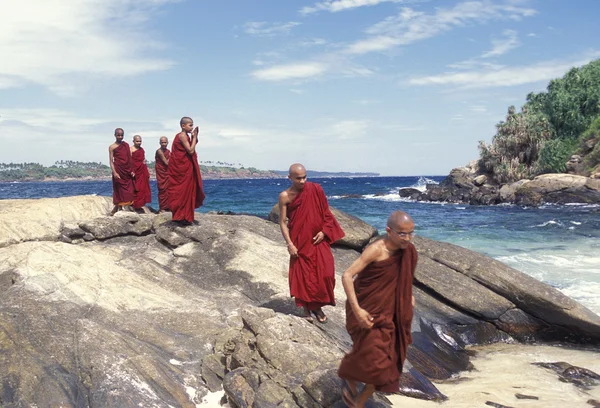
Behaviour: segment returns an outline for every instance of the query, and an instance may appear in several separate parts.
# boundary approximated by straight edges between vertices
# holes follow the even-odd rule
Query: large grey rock
[[[32,200],[0,200],[0,248],[20,242],[33,241],[43,241],[57,240],[61,234],[62,226],[67,223],[72,224],[79,221],[107,215],[112,207],[112,200],[107,197],[87,196],[77,197],[47,198]]]
[[[561,204],[570,203],[600,203],[600,180],[572,174],[546,174],[535,177],[531,182],[521,185],[515,192],[515,203],[525,205],[538,205],[542,203],[557,203]]]
[[[277,225],[257,217],[197,214],[197,224],[183,228],[171,224],[168,215],[101,217],[100,209],[108,209],[111,200],[100,197],[71,197],[69,215],[30,235],[9,235],[0,251],[0,378],[0,400],[3,406],[156,406],[191,407],[200,404],[208,390],[216,390],[222,384],[233,406],[322,407],[331,404],[338,407],[339,383],[335,373],[340,359],[351,343],[345,328],[344,291],[338,283],[335,290],[338,306],[324,308],[330,319],[326,325],[310,324],[298,316],[287,282],[289,257]],[[434,401],[445,399],[429,379],[444,379],[470,367],[467,345],[509,340],[507,333],[518,339],[600,342],[599,318],[555,290],[486,257],[458,247],[416,237],[415,242],[421,256],[414,290],[417,304],[413,326],[413,340],[402,378],[401,393]],[[14,206],[3,202],[3,219],[23,218],[40,209],[37,199]],[[81,235],[75,224],[83,225],[105,239],[84,242],[77,238],[70,243],[56,242],[61,231]],[[336,270],[342,273],[360,254],[353,249],[335,247]],[[387,406],[384,400],[373,400],[369,406]],[[50,199],[49,208],[58,207]]]
[[[358,218],[345,213],[330,206],[331,211],[344,231],[346,235],[341,239],[335,242],[336,245],[343,246],[358,250],[362,250],[369,242],[374,237],[378,235],[377,229],[366,223]],[[275,223],[279,223],[279,207],[277,203],[272,208],[267,219]]]

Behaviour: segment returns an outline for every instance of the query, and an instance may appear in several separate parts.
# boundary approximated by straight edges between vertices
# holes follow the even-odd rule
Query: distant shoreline
[[[0,183],[27,183],[38,182],[42,183],[47,182],[86,182],[107,181],[111,181],[113,177],[93,177],[71,178],[55,178],[50,177],[42,179],[0,180]],[[277,180],[285,179],[288,177],[282,176],[258,177],[215,177],[202,175],[202,180],[264,180],[268,179]],[[361,178],[384,177],[405,177],[403,176],[392,176],[370,175],[316,175],[309,178]],[[150,180],[155,179],[153,176]]]

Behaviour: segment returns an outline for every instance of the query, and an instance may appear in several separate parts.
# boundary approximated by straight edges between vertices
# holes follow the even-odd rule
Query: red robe
[[[172,220],[194,222],[194,210],[202,205],[205,197],[203,191],[202,180],[196,152],[190,156],[186,151],[178,135],[174,138],[172,145],[168,169],[169,181],[168,191],[169,201],[169,206],[172,213]],[[187,140],[191,143],[189,135]]]
[[[137,209],[152,201],[151,196],[150,182],[149,181],[150,175],[145,160],[145,150],[141,147],[132,153],[133,170],[135,174],[134,183],[135,190],[133,207]]]
[[[413,314],[412,299],[412,284],[418,255],[412,242],[409,247],[385,260],[369,264],[354,281],[354,287],[360,307],[369,312],[374,318],[374,326],[369,330],[360,327],[350,305],[346,302],[346,327],[353,341],[353,349],[343,358],[337,374],[342,378],[374,385],[378,391],[389,392],[399,392],[399,381],[408,346],[412,343],[411,326]]]
[[[344,232],[331,212],[324,192],[320,185],[312,182],[306,182],[303,189],[287,207],[288,227],[291,240],[298,251],[298,257],[290,258],[289,275],[290,295],[294,297],[298,306],[306,307],[310,310],[316,310],[325,305],[335,305],[334,289],[335,285],[335,269],[334,260],[330,245],[344,236]],[[324,240],[317,245],[313,245],[313,237],[321,231],[325,234]]]
[[[123,206],[132,204],[134,199],[134,189],[133,180],[131,174],[133,170],[129,145],[123,141],[113,150],[113,165],[115,170],[120,177],[120,180],[112,176],[113,188],[113,204]]]
[[[157,182],[158,194],[158,201],[160,210],[169,210],[168,191],[169,180],[168,175],[168,166],[166,165],[158,154],[158,149],[155,155],[155,169]],[[164,157],[169,161],[170,154],[170,150],[166,149],[163,152]]]

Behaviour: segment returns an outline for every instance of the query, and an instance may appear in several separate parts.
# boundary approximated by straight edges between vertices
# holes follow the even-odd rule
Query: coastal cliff
[[[106,216],[112,206],[108,197],[83,196],[51,199],[0,201],[0,383],[0,407],[42,406],[192,407],[201,405],[205,397],[224,388],[227,401],[236,407],[341,407],[336,367],[351,343],[345,330],[344,292],[339,283],[336,288],[337,306],[325,309],[330,321],[325,325],[311,324],[295,316],[295,305],[289,297],[287,277],[288,255],[277,224],[254,216],[236,215],[196,214],[197,224],[182,229],[170,223],[170,214],[146,215],[119,212],[113,217]],[[434,400],[446,399],[434,384],[471,367],[469,346],[501,342],[555,342],[600,345],[600,317],[553,288],[485,256],[454,245],[417,237],[414,241],[420,256],[415,282],[416,309],[413,324],[414,344],[410,346],[400,392],[412,397]],[[375,239],[378,231],[356,218],[335,212],[348,237],[333,248],[338,275],[346,269],[370,240]],[[370,406],[383,407],[390,403],[381,395]]]

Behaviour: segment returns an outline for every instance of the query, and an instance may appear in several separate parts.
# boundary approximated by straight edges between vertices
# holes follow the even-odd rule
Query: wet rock
[[[400,188],[399,191],[399,196],[403,198],[409,198],[415,200],[419,199],[422,193],[421,191],[415,188]]]
[[[255,393],[253,389],[248,383],[245,377],[246,374],[252,370],[245,368],[240,368],[227,373],[223,382],[223,388],[229,400],[235,407],[242,408],[250,408],[254,405]]]
[[[337,369],[329,369],[331,370],[316,371],[308,374],[303,384],[303,387],[310,396],[318,403],[322,406],[326,407],[331,405],[341,398],[341,392],[342,380],[337,375]]]
[[[535,177],[531,182],[521,185],[515,192],[515,203],[523,205],[538,205],[542,203],[554,203],[558,204],[577,203],[596,203],[600,202],[600,180],[590,178],[582,176],[569,174],[545,174]]]
[[[534,365],[553,370],[559,375],[559,380],[565,382],[571,383],[583,389],[587,389],[600,383],[600,375],[588,369],[571,365],[571,364],[564,362],[556,362],[552,363],[531,363]]]

